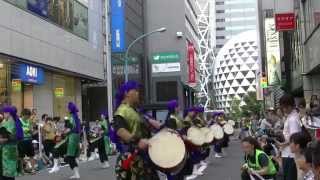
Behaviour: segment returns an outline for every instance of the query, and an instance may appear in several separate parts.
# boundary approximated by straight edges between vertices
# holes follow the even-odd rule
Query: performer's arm
[[[268,171],[269,161],[268,157],[264,154],[262,154],[258,157],[259,163],[260,164],[262,168],[259,170],[257,170],[254,172],[262,176],[267,175],[268,175]]]

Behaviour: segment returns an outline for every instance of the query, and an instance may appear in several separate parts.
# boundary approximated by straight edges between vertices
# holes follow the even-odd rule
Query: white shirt
[[[288,142],[290,141],[290,136],[293,134],[301,131],[301,127],[299,119],[300,119],[299,113],[295,110],[293,110],[287,117],[285,122],[284,125],[283,134],[287,143]],[[292,153],[289,145],[285,147],[284,147],[281,152],[282,152],[282,157],[289,157],[294,158],[294,154]]]
[[[261,130],[270,129],[272,126],[273,125],[266,120],[268,119],[264,119],[261,121],[260,128]]]

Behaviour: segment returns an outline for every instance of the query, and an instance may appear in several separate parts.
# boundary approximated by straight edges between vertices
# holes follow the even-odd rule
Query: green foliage
[[[260,114],[263,108],[263,104],[262,101],[258,101],[256,98],[256,92],[249,92],[248,94],[243,97],[244,105],[242,106],[240,106],[241,100],[237,98],[234,98],[231,104],[231,117],[235,120],[237,120],[243,117],[247,117],[253,114]]]

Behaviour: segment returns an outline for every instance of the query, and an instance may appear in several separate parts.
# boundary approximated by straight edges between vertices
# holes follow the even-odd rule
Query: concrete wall
[[[0,53],[9,55],[28,60],[34,63],[38,63],[54,67],[58,67],[68,71],[75,72],[98,79],[103,79],[103,62],[102,53],[103,47],[101,41],[102,40],[101,5],[98,1],[89,4],[89,40],[83,39],[37,16],[16,7],[4,1],[0,1]]]

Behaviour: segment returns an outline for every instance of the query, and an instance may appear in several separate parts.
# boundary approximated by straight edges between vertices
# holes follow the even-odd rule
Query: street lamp
[[[125,66],[124,70],[125,78],[125,82],[128,82],[128,56],[129,52],[133,45],[139,41],[140,40],[146,37],[156,33],[161,33],[166,31],[167,29],[164,27],[157,29],[148,33],[144,34],[140,36],[131,43],[128,47],[125,54]]]

